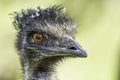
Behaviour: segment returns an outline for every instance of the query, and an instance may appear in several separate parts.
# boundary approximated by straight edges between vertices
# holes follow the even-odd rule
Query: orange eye
[[[38,33],[33,34],[33,40],[37,43],[39,43],[43,41],[43,37],[40,33],[36,32]]]

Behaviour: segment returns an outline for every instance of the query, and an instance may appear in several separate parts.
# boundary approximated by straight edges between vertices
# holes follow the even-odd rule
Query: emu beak
[[[63,40],[61,45],[65,46],[67,48],[62,51],[72,56],[81,57],[87,57],[87,53],[85,49],[83,47],[73,40],[68,38],[64,38],[64,40]]]

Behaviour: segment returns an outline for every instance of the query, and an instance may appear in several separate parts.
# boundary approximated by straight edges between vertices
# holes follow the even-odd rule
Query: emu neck
[[[24,80],[57,80],[56,77],[55,73],[53,72],[37,72],[37,74],[33,72],[28,71],[24,73],[26,74],[24,75],[24,77],[25,75]],[[28,75],[29,73],[29,77]]]
[[[25,59],[25,57],[23,62],[22,60],[22,64],[24,73],[24,80],[57,80],[55,73],[55,68],[56,62],[59,62],[57,61],[61,59],[58,57],[52,57],[50,58],[46,58],[38,60],[39,61],[35,60],[35,61],[31,59]]]

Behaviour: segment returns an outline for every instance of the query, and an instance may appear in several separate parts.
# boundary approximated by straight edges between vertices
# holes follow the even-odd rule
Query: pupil
[[[41,39],[42,36],[38,34],[37,36],[36,34],[36,39]]]

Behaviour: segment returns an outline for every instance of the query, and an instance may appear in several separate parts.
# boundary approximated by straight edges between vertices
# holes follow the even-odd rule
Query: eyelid
[[[50,35],[44,32],[36,30],[32,30],[34,31],[26,31],[28,32],[28,36],[32,38],[32,37],[35,33],[41,33],[43,36],[43,38],[48,39],[49,39]],[[52,36],[51,37],[52,39]],[[33,40],[34,39],[32,39],[32,40]]]

